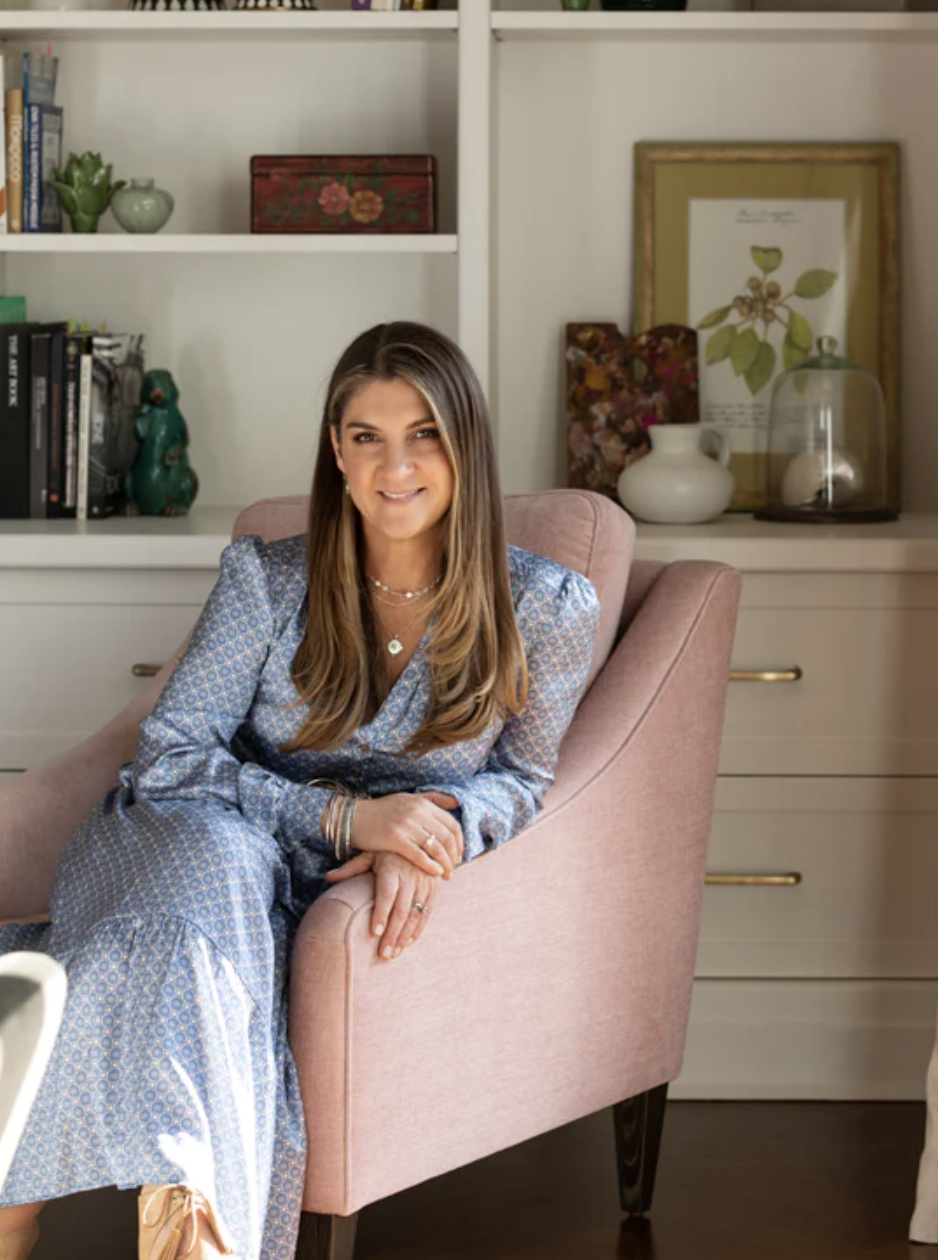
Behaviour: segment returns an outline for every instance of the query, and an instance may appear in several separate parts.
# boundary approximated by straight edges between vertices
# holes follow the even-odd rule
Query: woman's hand
[[[440,793],[411,794],[397,793],[379,798],[360,800],[355,809],[352,832],[352,846],[367,855],[394,854],[406,860],[426,875],[450,878],[454,867],[461,862],[464,842],[461,827],[446,810],[459,807],[456,798]],[[338,869],[344,873],[357,859]],[[368,868],[359,866],[352,873],[357,874]]]
[[[398,957],[401,952],[419,939],[430,916],[441,882],[441,877],[430,876],[417,869],[409,860],[385,851],[374,856],[375,888],[375,901],[372,918],[372,933],[381,938],[378,948],[380,956],[388,960]],[[423,911],[414,907],[422,905]]]
[[[379,953],[386,958],[397,957],[402,950],[420,938],[441,883],[441,877],[425,875],[406,858],[386,852],[377,854],[360,853],[337,869],[327,873],[325,877],[328,881],[336,883],[373,869],[375,873],[375,898],[371,928],[374,935],[385,938],[379,945]],[[427,908],[422,912],[414,908],[415,902]]]

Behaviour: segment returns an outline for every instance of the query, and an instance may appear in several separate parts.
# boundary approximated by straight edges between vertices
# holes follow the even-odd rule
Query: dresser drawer
[[[938,978],[938,779],[721,779],[718,783],[708,863],[708,880],[725,879],[727,884],[706,887],[697,974],[701,977],[901,977]]]
[[[147,681],[132,674],[134,664],[160,664],[169,659],[196,621],[215,574],[184,574],[179,581],[169,574],[51,574],[18,576],[0,585],[0,771],[21,770],[55,757],[91,734],[140,694]]]
[[[668,1094],[673,1099],[722,1099],[921,1100],[924,1095],[926,1069],[935,1039],[935,1008],[938,986],[927,981],[741,981],[699,980],[695,984],[683,1070]]]
[[[746,575],[733,656],[734,679],[729,688],[720,769],[724,774],[938,775],[938,578],[932,575]]]

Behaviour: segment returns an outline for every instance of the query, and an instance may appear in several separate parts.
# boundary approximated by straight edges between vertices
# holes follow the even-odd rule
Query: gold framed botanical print
[[[821,335],[835,336],[840,353],[877,377],[883,388],[886,408],[888,481],[891,505],[899,509],[899,147],[894,142],[773,144],[638,143],[635,152],[635,326],[640,329],[663,323],[687,324],[699,331],[700,419],[726,432],[733,450],[731,466],[738,487],[730,510],[751,511],[763,505],[766,431],[773,382],[781,371],[812,356]]]

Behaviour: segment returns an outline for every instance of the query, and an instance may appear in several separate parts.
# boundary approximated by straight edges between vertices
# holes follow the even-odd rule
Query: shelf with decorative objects
[[[636,556],[644,560],[667,563],[685,559],[699,559],[725,563],[742,570],[763,573],[796,571],[802,573],[837,572],[841,573],[938,572],[938,513],[905,513],[898,521],[879,524],[817,525],[791,524],[760,521],[748,514],[728,513],[705,525],[654,525],[637,522]]]
[[[93,233],[29,234],[0,236],[0,254],[222,254],[290,255],[295,254],[401,254],[454,255],[458,253],[458,237],[454,234],[320,234],[224,234],[200,233],[121,234],[114,232]]]
[[[381,13],[342,11],[294,11],[271,13],[240,11],[180,12],[142,12],[109,9],[55,10],[0,10],[0,38],[15,39],[53,38],[57,40],[116,37],[124,38],[193,37],[262,40],[296,39],[302,37],[358,41],[398,39],[410,40],[455,38],[458,28],[458,12],[452,11]]]

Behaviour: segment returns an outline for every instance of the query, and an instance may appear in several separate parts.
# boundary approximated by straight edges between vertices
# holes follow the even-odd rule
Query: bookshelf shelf
[[[839,41],[914,42],[938,40],[938,14],[881,13],[694,12],[661,12],[503,12],[492,15],[492,29],[498,41],[541,40],[548,41],[669,40],[697,40],[797,42]]]
[[[398,235],[384,234],[367,235],[171,234],[144,235],[109,233],[86,235],[58,234],[13,234],[0,237],[0,254],[182,254],[260,254],[264,255],[335,254],[458,254],[458,239],[455,234]]]
[[[233,506],[195,506],[189,515],[177,517],[115,517],[93,521],[0,520],[0,569],[62,568],[195,569],[213,570],[217,565],[220,552],[229,541],[232,525],[240,508]]]
[[[0,12],[0,38],[17,39],[49,38],[68,39],[115,37],[123,38],[198,37],[215,39],[228,37],[241,40],[295,39],[299,37],[350,40],[395,39],[414,40],[454,38],[458,29],[458,12],[377,13],[344,11],[320,12],[257,13],[236,11],[216,12],[162,12],[150,13],[108,10],[9,10]]]

